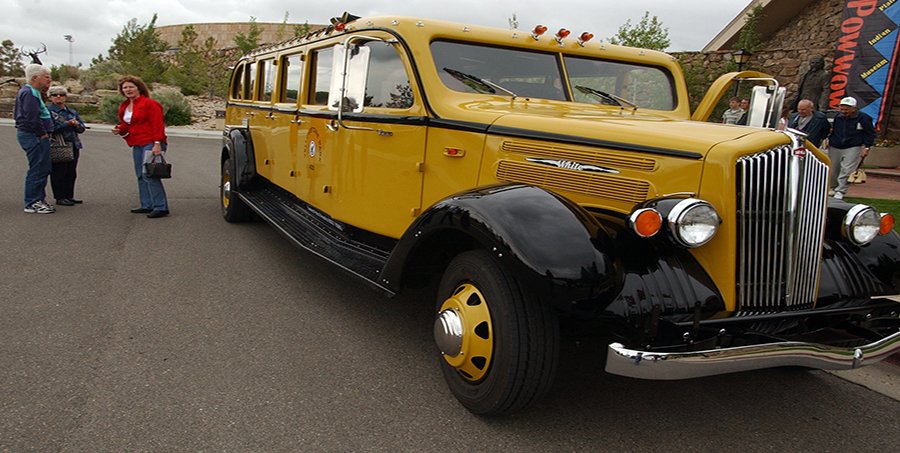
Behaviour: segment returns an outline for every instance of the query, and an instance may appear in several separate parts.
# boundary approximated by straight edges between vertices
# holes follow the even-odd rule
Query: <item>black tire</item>
[[[234,178],[235,171],[230,158],[223,162],[221,167],[220,188],[220,201],[223,218],[229,222],[243,222],[251,220],[253,216],[253,211],[238,195],[236,191],[232,190],[235,179]]]
[[[465,408],[476,414],[499,414],[517,411],[530,406],[540,399],[550,387],[557,367],[559,343],[559,329],[555,313],[537,298],[525,293],[514,277],[505,271],[493,255],[485,251],[470,251],[457,256],[449,265],[440,284],[437,305],[438,314],[445,310],[455,310],[462,319],[462,344],[460,353],[454,356],[441,355],[441,366],[446,381],[451,391]]]

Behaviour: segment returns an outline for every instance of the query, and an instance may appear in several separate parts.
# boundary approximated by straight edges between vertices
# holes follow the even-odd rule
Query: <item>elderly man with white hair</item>
[[[25,67],[26,84],[19,92],[16,98],[14,113],[17,130],[17,138],[27,157],[29,168],[26,174],[24,196],[25,207],[24,212],[44,214],[56,212],[54,208],[46,202],[46,185],[51,171],[50,134],[54,129],[50,112],[42,100],[41,93],[49,88],[52,82],[49,68],[38,64],[31,64]]]

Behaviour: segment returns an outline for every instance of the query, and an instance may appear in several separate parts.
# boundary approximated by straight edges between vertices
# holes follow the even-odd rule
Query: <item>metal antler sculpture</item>
[[[38,56],[41,53],[47,53],[47,46],[43,43],[41,43],[43,48],[39,50],[35,49],[27,52],[23,46],[22,53],[28,55],[32,58],[32,64],[43,64]]]

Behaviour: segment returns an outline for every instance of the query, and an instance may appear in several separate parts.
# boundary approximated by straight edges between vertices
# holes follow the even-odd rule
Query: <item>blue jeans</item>
[[[24,202],[26,207],[37,201],[45,200],[46,194],[45,188],[47,184],[51,169],[50,141],[49,136],[43,138],[39,138],[35,135],[31,133],[18,132],[17,135],[18,142],[25,152],[29,164],[29,168],[26,174],[24,194]]]
[[[146,156],[151,154],[153,143],[145,145],[133,146],[133,157],[135,169],[135,173],[137,177],[140,201],[140,207],[150,209],[168,211],[168,207],[166,193],[161,180],[153,178],[147,178],[144,173],[143,164],[150,161]],[[167,148],[167,143],[161,143],[161,147],[164,155]]]

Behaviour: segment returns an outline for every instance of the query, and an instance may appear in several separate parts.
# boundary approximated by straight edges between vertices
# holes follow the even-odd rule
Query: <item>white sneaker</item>
[[[828,196],[834,196],[835,194],[835,190],[833,189],[829,189],[828,194]]]
[[[54,213],[55,209],[44,202],[40,201],[37,201],[26,207],[25,206],[24,213],[32,213],[45,214]]]
[[[834,194],[834,198],[838,200],[842,200],[844,198],[844,194],[837,192]]]

